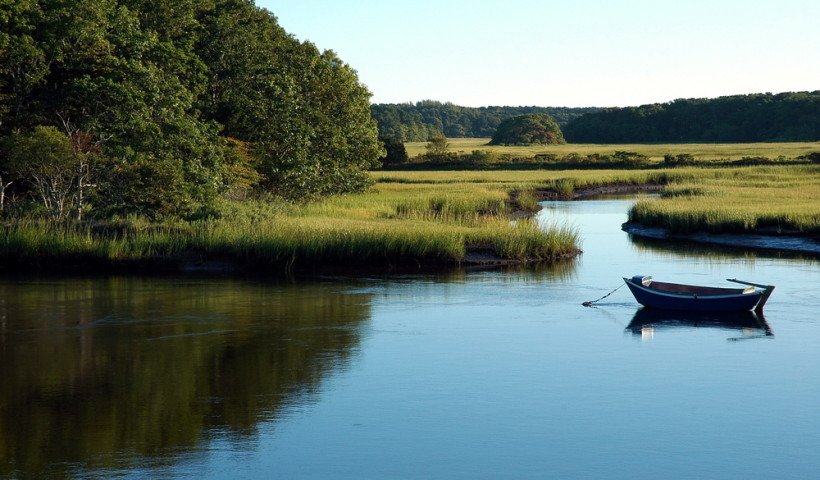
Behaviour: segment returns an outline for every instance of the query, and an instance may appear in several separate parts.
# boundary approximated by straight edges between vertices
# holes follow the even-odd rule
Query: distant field
[[[704,160],[725,159],[734,160],[750,156],[760,156],[775,158],[782,155],[787,158],[792,158],[812,152],[820,151],[820,142],[758,143],[728,144],[696,144],[692,143],[672,144],[572,144],[545,146],[488,146],[489,138],[449,138],[449,151],[468,153],[474,150],[484,150],[524,157],[532,157],[538,154],[555,154],[561,156],[573,153],[586,156],[593,153],[611,154],[617,151],[627,151],[640,153],[656,160],[662,160],[665,154],[691,154],[697,159]],[[410,158],[425,153],[426,142],[409,142],[404,145]]]

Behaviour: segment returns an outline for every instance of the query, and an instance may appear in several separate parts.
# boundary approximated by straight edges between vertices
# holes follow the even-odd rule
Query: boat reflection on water
[[[774,335],[762,312],[747,311],[726,313],[711,313],[664,310],[659,310],[648,308],[639,308],[625,330],[639,337],[643,340],[651,340],[658,331],[680,328],[712,328],[739,331],[740,335],[727,338],[729,342],[757,338],[772,338]]]

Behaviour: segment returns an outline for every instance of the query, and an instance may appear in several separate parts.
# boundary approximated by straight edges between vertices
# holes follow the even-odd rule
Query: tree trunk
[[[11,182],[3,183],[2,176],[0,176],[0,211],[1,213],[4,209],[5,191],[13,182]]]
[[[76,219],[78,222],[82,221],[83,203],[83,191],[84,183],[83,166],[82,162],[78,163],[77,176],[77,192],[76,196],[77,202],[77,215]]]

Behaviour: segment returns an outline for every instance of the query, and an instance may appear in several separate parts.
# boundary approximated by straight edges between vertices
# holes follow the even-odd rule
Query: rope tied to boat
[[[605,295],[595,300],[582,302],[584,303],[581,304],[586,307],[593,307],[593,304],[602,300],[608,297],[615,292],[624,286],[626,284],[621,284],[620,286],[611,291]]]

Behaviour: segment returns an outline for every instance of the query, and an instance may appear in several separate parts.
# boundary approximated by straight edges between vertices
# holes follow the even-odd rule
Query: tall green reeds
[[[420,265],[454,264],[463,261],[469,250],[489,250],[501,259],[522,260],[547,260],[573,255],[577,250],[577,234],[568,230],[542,230],[532,222],[522,221],[511,223],[508,217],[507,192],[499,188],[459,184],[443,189],[420,185],[383,185],[371,193],[338,197],[306,205],[283,204],[275,207],[253,202],[223,205],[221,218],[188,222],[151,223],[134,218],[93,224],[68,224],[31,220],[10,221],[0,226],[0,262],[7,267],[66,268],[138,268],[142,266],[175,268],[183,265],[215,261],[226,261],[244,268],[275,271],[332,265],[352,268],[381,267],[401,264]]]

